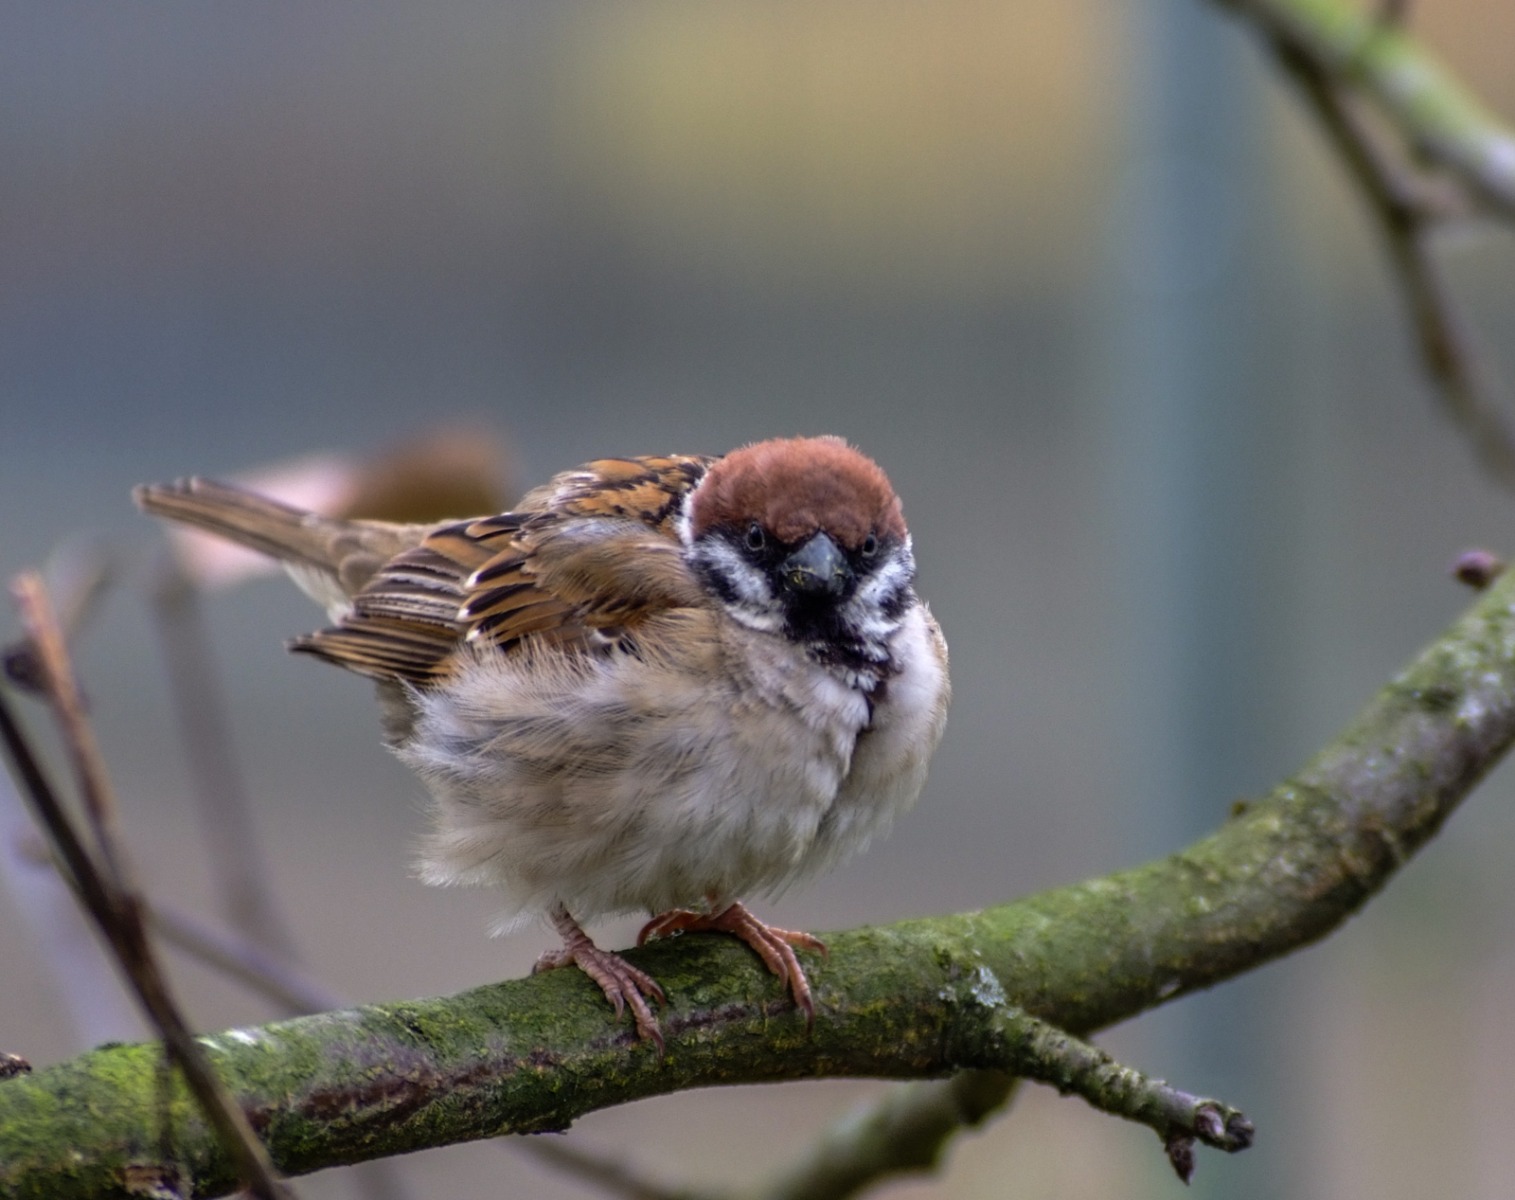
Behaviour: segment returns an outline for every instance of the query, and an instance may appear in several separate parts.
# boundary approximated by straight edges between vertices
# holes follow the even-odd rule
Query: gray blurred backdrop
[[[82,531],[104,535],[140,568],[161,540],[127,500],[131,484],[192,472],[225,473],[315,449],[376,451],[441,421],[464,420],[508,439],[523,485],[595,455],[718,450],[770,435],[835,431],[879,458],[905,500],[927,594],[954,649],[955,708],[925,796],[891,839],[849,867],[762,910],[785,925],[822,930],[971,907],[1123,866],[1176,847],[1294,768],[1470,600],[1445,573],[1466,544],[1515,551],[1511,498],[1482,479],[1419,375],[1376,237],[1306,118],[1243,30],[1210,6],[1176,0],[887,3],[514,2],[420,6],[12,3],[0,13],[0,568],[7,576]],[[1200,1159],[1203,1196],[1505,1196],[1515,1168],[1515,974],[1511,775],[1502,771],[1362,918],[1311,952],[1112,1032],[1107,1043],[1139,1065],[1246,1107],[1262,1132],[1248,1155]],[[280,647],[321,617],[282,580],[215,597],[207,609],[269,867],[309,967],[346,996],[375,1000],[438,994],[525,971],[551,938],[536,930],[490,941],[488,895],[427,890],[408,875],[421,789],[381,748],[366,685]],[[144,596],[148,572],[132,568],[80,645],[80,663],[121,797],[132,848],[155,897],[209,917],[218,908]],[[891,1196],[1173,1196],[1178,1189],[1152,1136],[1031,1088],[1009,1118],[958,1144],[942,1180],[896,1186]],[[594,1114],[569,1136],[627,1152],[667,1178],[709,1182],[749,1178],[882,1085],[860,1082],[717,1091]],[[0,1048],[45,1064],[84,1048],[61,982],[12,894],[0,888]],[[1451,0],[1415,9],[1416,28],[1506,115],[1515,114],[1515,8],[1500,0]],[[417,1154],[402,1165],[416,1195],[590,1197],[594,1191],[496,1146]],[[1442,247],[1486,347],[1515,342],[1513,239],[1475,229]],[[266,1006],[178,957],[173,970],[203,1028],[259,1021]],[[300,1184],[309,1198],[359,1194],[336,1171]],[[632,937],[630,921],[600,929],[610,946]]]

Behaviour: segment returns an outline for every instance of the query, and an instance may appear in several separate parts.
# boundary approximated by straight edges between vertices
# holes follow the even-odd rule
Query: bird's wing
[[[527,496],[511,513],[438,526],[417,546],[387,562],[353,598],[352,610],[335,627],[295,640],[293,649],[316,654],[358,673],[424,685],[441,681],[452,671],[457,650],[465,643],[489,645],[510,653],[530,638],[535,645],[585,652],[634,637],[637,625],[655,612],[702,603],[703,594],[684,560],[674,523],[683,500],[713,460],[700,456],[600,460],[560,475]]]

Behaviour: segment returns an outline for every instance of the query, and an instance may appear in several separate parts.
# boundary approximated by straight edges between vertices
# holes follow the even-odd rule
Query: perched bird
[[[422,847],[420,875],[431,884],[492,884],[506,897],[501,928],[544,914],[564,940],[536,969],[576,964],[600,986],[618,1014],[630,1006],[640,1037],[663,1042],[649,1000],[664,1001],[663,989],[643,971],[591,942],[579,921],[634,910],[654,914],[638,940],[690,929],[727,931],[749,944],[813,1021],[812,991],[794,948],[825,949],[812,935],[765,925],[740,902],[743,895],[776,892],[857,852],[917,798],[945,722],[950,693],[946,643],[915,589],[913,551],[899,501],[881,468],[837,437],[766,440],[717,457],[606,458],[560,474],[504,514],[424,526],[328,518],[202,478],[137,488],[135,498],[145,511],[197,526],[281,560],[300,587],[327,607],[333,627],[295,639],[291,646],[377,680],[387,742],[424,780],[433,798],[434,829]]]

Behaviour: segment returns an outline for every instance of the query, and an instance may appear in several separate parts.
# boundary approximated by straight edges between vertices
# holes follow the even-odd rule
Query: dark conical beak
[[[782,562],[781,571],[785,583],[790,590],[804,595],[837,597],[843,594],[852,583],[853,573],[843,553],[826,533],[818,532]]]

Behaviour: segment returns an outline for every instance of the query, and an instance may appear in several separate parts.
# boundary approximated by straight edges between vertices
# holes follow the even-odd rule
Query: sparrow
[[[817,937],[765,924],[740,899],[755,892],[772,895],[853,855],[919,797],[951,700],[946,645],[938,625],[916,593],[912,545],[899,500],[880,466],[838,437],[763,440],[720,456],[605,458],[559,474],[503,514],[424,525],[330,518],[202,477],[135,489],[142,510],[217,534],[279,560],[300,587],[327,608],[332,627],[294,639],[289,646],[377,681],[385,741],[428,787],[433,829],[422,845],[419,874],[429,884],[494,886],[505,898],[499,931],[544,915],[563,940],[535,969],[576,965],[602,989],[618,1017],[629,1007],[639,1037],[664,1044],[652,1005],[666,996],[650,975],[592,941],[579,922],[624,911],[653,914],[637,940],[702,929],[733,934],[753,949],[813,1024],[815,999],[795,948],[825,952]]]

